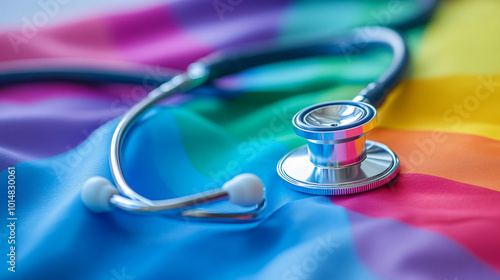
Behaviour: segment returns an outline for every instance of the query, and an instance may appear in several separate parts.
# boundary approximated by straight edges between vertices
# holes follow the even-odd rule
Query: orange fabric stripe
[[[474,135],[432,131],[406,131],[381,128],[377,128],[367,134],[367,138],[385,144],[395,151],[400,159],[402,173],[417,173],[430,175],[500,191],[500,174],[497,170],[500,166],[500,142],[492,139]]]

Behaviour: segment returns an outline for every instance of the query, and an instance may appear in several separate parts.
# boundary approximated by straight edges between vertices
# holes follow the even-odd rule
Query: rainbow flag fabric
[[[464,0],[442,1],[428,23],[402,32],[411,50],[411,65],[405,80],[389,97],[379,112],[379,126],[367,136],[394,149],[402,164],[399,176],[385,187],[356,195],[332,197],[307,195],[291,190],[276,172],[276,164],[283,155],[306,142],[294,134],[291,119],[300,109],[319,102],[351,99],[367,84],[378,77],[390,63],[391,55],[383,50],[348,56],[312,58],[258,67],[216,82],[216,87],[227,92],[226,97],[182,95],[170,99],[142,116],[125,141],[122,154],[125,177],[137,192],[154,199],[175,197],[214,188],[238,174],[250,172],[259,175],[266,187],[267,207],[261,220],[246,224],[200,223],[188,220],[174,220],[154,215],[133,215],[117,211],[96,215],[85,208],[79,196],[83,183],[92,176],[111,178],[107,157],[111,136],[120,118],[132,105],[146,96],[165,67],[184,71],[188,64],[212,52],[263,40],[277,44],[323,38],[350,28],[399,21],[418,10],[417,1],[223,0],[173,1],[132,11],[81,19],[48,28],[40,27],[41,16],[31,18],[22,29],[0,33],[0,69],[8,70],[20,64],[43,63],[49,59],[75,58],[87,65],[103,66],[126,62],[148,73],[144,85],[62,82],[19,83],[0,87],[0,203],[2,223],[0,231],[0,279],[227,279],[304,280],[308,279],[371,280],[479,280],[500,279],[500,0]],[[67,1],[52,1],[63,6]]]

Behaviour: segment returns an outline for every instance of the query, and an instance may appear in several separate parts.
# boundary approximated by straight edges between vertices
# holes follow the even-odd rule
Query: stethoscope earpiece
[[[110,203],[110,200],[112,196],[119,193],[115,186],[107,179],[103,177],[96,176],[92,177],[85,182],[81,191],[81,198],[85,206],[91,211],[97,213],[108,212],[113,210],[113,209]]]
[[[245,174],[240,174],[224,184],[221,189],[226,191],[228,194],[228,202],[237,205],[244,207],[250,207],[258,204],[264,200],[264,186],[260,178],[253,174],[247,173]]]

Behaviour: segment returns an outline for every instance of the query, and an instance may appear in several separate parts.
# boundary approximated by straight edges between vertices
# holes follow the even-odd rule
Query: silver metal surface
[[[393,151],[383,144],[371,141],[366,141],[366,158],[362,161],[358,163],[338,168],[315,165],[310,161],[307,146],[303,146],[289,153],[279,161],[277,168],[279,175],[289,183],[291,188],[306,193],[320,195],[341,195],[357,193],[373,189],[381,186],[387,183],[395,177],[399,170],[399,160]]]
[[[323,141],[308,141],[307,146],[309,151],[310,161],[316,165],[328,167],[340,167],[354,164],[362,160],[366,157],[365,152],[365,145],[366,139],[364,134],[362,135],[351,139],[345,142],[337,141],[335,142],[331,141],[327,142]]]
[[[136,104],[125,114],[115,129],[111,142],[110,148],[109,159],[111,171],[117,188],[120,193],[134,200],[140,201],[148,205],[152,205],[152,201],[136,193],[128,184],[125,179],[121,165],[121,148],[123,140],[132,124],[140,115],[159,101],[178,92],[186,90],[193,86],[190,77],[186,74],[180,74],[152,91],[147,97]]]
[[[365,133],[370,130],[375,126],[377,121],[376,114],[376,109],[370,105],[351,101],[334,101],[315,105],[304,109],[295,115],[293,122],[295,132],[300,136],[308,140],[308,146],[310,161],[314,164],[327,167],[338,167],[347,166],[359,162],[365,158]]]
[[[190,210],[185,210],[181,212],[181,217],[186,217],[190,219],[199,219],[205,221],[209,218],[208,220],[212,222],[244,222],[255,221],[259,219],[260,214],[266,206],[266,201],[265,199],[253,209],[246,212],[234,213],[209,212],[205,210],[200,210],[196,209]]]
[[[266,203],[265,199],[260,203],[249,210],[242,212],[214,212],[204,209],[189,209],[193,206],[216,201],[224,199],[228,197],[227,192],[221,189],[217,189],[182,197],[165,200],[159,200],[151,201],[152,205],[136,200],[134,200],[119,194],[113,195],[110,200],[110,204],[116,208],[128,212],[136,214],[154,214],[167,215],[174,218],[183,219],[187,217],[191,220],[197,220],[215,222],[245,222],[257,220],[259,215],[265,207]]]
[[[316,127],[331,127],[344,126],[355,122],[360,120],[366,113],[364,110],[357,106],[347,105],[338,105],[334,104],[332,105],[326,106],[312,111],[306,114],[305,118],[305,122],[309,125]]]
[[[359,137],[375,127],[377,123],[377,110],[372,106],[365,103],[349,101],[334,101],[314,105],[306,108],[297,113],[293,119],[294,130],[297,135],[311,141],[332,141],[336,142],[341,141],[347,142],[351,138]]]
[[[143,202],[119,195],[113,195],[110,200],[111,205],[124,211],[146,213],[154,212],[160,214],[167,214],[172,210],[182,208],[186,208],[195,205],[217,201],[228,197],[227,192],[221,189],[216,189],[187,196],[163,200],[155,200],[148,204]]]

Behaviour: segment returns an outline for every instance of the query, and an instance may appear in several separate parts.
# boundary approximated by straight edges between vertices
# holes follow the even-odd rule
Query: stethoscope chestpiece
[[[377,110],[372,106],[365,103],[353,101],[333,101],[310,106],[297,113],[292,121],[297,135],[304,138],[308,141],[307,145],[298,148],[285,155],[278,163],[277,170],[280,176],[289,183],[293,189],[310,194],[323,195],[341,195],[357,193],[373,189],[382,186],[394,178],[399,170],[399,160],[393,151],[386,146],[377,142],[366,140],[366,132],[374,128],[377,122]]]

